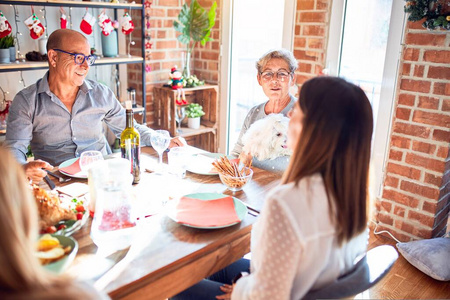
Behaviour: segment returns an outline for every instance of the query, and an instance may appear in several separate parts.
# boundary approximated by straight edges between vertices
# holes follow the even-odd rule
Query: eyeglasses
[[[286,81],[291,74],[290,72],[284,71],[279,71],[275,73],[274,73],[270,71],[265,71],[267,72],[261,72],[260,75],[262,79],[266,82],[272,81],[275,75],[276,75],[277,80],[281,81],[282,82]]]
[[[75,64],[80,65],[81,65],[86,61],[89,66],[93,65],[96,59],[96,56],[94,55],[85,56],[85,55],[77,53],[72,53],[64,51],[60,49],[54,49],[52,50],[60,52],[74,56],[74,60]]]

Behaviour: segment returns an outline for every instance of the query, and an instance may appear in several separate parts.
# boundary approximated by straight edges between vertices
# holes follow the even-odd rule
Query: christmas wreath
[[[447,0],[404,0],[407,2],[404,8],[405,12],[410,14],[408,18],[409,21],[418,21],[426,17],[422,27],[432,30],[439,28],[450,30],[450,2]]]

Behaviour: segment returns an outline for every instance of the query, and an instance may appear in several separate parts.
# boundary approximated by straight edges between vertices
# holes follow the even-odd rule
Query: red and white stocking
[[[8,35],[12,32],[12,29],[10,24],[4,16],[2,12],[0,10],[0,38],[2,38]]]
[[[43,35],[45,31],[44,27],[43,25],[35,14],[36,13],[32,13],[32,15],[27,19],[24,22],[30,31],[30,34],[31,38],[36,39],[37,39]]]
[[[114,29],[113,24],[111,20],[106,14],[104,11],[98,16],[99,24],[99,25],[102,30],[102,34],[106,36],[108,36]]]
[[[81,31],[88,35],[92,34],[93,30],[93,25],[94,25],[96,21],[95,17],[90,14],[90,13],[86,11],[86,14],[84,15],[80,24],[80,27]]]
[[[67,17],[64,10],[61,7],[60,9],[60,28],[62,29],[66,29],[67,27]]]
[[[122,28],[122,32],[126,35],[130,34],[134,29],[134,24],[131,18],[127,12],[126,11],[122,18],[121,22]]]

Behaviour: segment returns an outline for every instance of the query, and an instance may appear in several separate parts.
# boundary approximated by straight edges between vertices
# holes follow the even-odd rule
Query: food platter
[[[70,251],[61,258],[55,261],[48,264],[43,265],[44,268],[50,272],[58,274],[63,272],[70,264],[74,259],[77,253],[78,249],[78,244],[75,239],[62,235],[52,234],[52,237],[55,237],[63,248],[70,247]]]
[[[88,176],[87,176],[86,172],[80,170],[79,172],[75,173],[75,174],[64,171],[63,168],[66,168],[77,162],[80,159],[78,158],[71,158],[73,159],[69,159],[61,163],[58,168],[59,168],[59,172],[67,176],[74,178],[83,179],[87,179]]]
[[[219,153],[200,153],[192,155],[192,159],[187,163],[186,170],[192,173],[203,175],[219,175],[212,164],[215,160],[226,155]],[[226,156],[231,160],[237,159],[235,157],[231,156]]]

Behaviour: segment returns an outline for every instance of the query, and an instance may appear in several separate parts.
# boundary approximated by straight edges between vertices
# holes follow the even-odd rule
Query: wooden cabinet
[[[155,87],[153,92],[154,100],[154,111],[155,123],[153,127],[168,130],[172,136],[181,136],[185,138],[189,144],[211,152],[217,152],[218,146],[218,109],[219,105],[218,100],[218,85],[205,85],[193,88],[184,88],[186,99],[188,103],[197,103],[202,105],[205,115],[201,117],[201,124],[200,129],[189,129],[182,123],[181,132],[177,132],[177,125],[175,119],[175,100],[177,92],[169,87]]]

